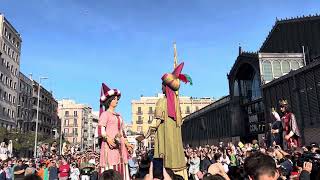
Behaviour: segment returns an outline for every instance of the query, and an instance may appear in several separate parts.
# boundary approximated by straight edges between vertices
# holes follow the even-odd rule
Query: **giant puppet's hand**
[[[126,141],[125,144],[126,147],[130,155],[131,154],[133,153],[134,145],[131,144]]]
[[[115,144],[115,140],[112,138],[109,137],[105,138],[105,139],[109,147],[112,149],[116,148],[118,146]]]

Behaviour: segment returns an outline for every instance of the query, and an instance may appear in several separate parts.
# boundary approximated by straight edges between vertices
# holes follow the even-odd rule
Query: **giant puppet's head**
[[[167,100],[167,106],[168,116],[172,118],[173,120],[177,120],[177,116],[176,111],[177,113],[176,107],[177,109],[176,104],[179,105],[179,102],[177,97],[175,91],[178,91],[180,87],[180,80],[186,83],[190,82],[191,86],[192,84],[192,82],[191,77],[185,74],[181,74],[184,64],[185,63],[182,63],[176,67],[172,73],[167,73],[162,76],[162,83],[164,87],[163,90],[166,96]]]
[[[101,113],[107,109],[111,101],[109,100],[111,100],[116,96],[117,96],[119,100],[121,96],[121,95],[120,91],[116,89],[110,89],[106,84],[102,83],[100,98],[100,113],[99,115],[101,115]],[[105,109],[103,109],[103,106],[105,106]]]
[[[186,83],[188,83],[189,82],[192,86],[192,81],[191,77],[185,74],[181,74],[182,70],[184,66],[184,63],[181,63],[176,67],[172,73],[167,73],[162,76],[162,81],[163,85],[168,86],[171,90],[175,91],[179,90],[180,86],[180,80]]]

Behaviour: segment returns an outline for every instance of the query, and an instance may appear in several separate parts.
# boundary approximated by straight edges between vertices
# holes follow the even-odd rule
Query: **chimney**
[[[241,55],[242,51],[241,44],[239,42],[239,55]]]

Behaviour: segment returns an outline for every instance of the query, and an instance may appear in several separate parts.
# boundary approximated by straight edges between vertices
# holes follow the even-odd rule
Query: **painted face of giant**
[[[113,100],[111,101],[110,106],[115,108],[116,106],[117,108],[118,103],[118,99],[119,101],[118,96],[115,96]]]

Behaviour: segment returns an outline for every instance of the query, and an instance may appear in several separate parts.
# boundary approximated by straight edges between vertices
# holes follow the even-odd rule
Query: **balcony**
[[[143,121],[142,120],[138,120],[137,119],[136,124],[143,124]]]
[[[78,127],[77,124],[63,124],[64,127]]]
[[[74,136],[73,133],[64,133],[64,136],[67,137],[73,137]]]
[[[156,112],[154,111],[148,111],[148,114],[154,114]]]
[[[137,111],[136,114],[138,115],[142,115],[144,113],[141,111]]]

